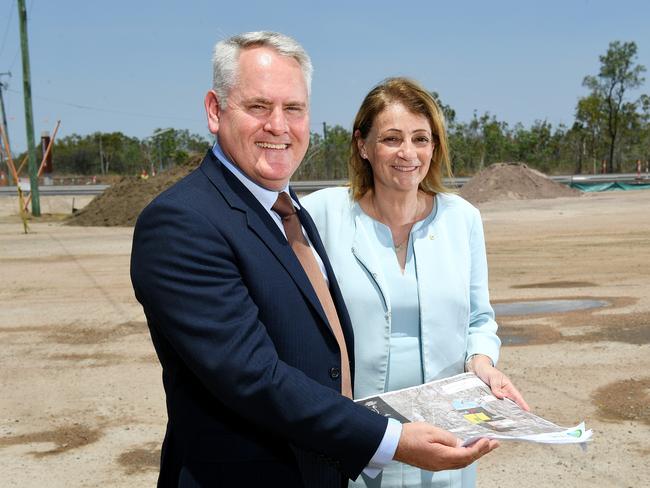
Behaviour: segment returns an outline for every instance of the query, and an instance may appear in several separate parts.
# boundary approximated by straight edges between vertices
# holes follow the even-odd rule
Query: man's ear
[[[208,124],[208,128],[211,133],[215,135],[217,134],[219,127],[219,118],[221,114],[221,107],[216,92],[213,90],[209,90],[206,95],[204,102],[207,118]]]

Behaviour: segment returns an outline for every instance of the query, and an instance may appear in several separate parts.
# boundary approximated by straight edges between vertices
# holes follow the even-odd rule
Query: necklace
[[[395,253],[398,253],[405,249],[408,243],[409,239],[409,235],[400,243],[398,244],[393,243]],[[383,218],[382,220],[381,215],[377,210],[375,203],[375,198],[374,193],[371,198],[371,202],[374,215],[377,220],[383,223]]]
[[[409,238],[407,237],[402,243],[398,244],[394,244],[394,250],[396,253],[401,251],[406,248]]]

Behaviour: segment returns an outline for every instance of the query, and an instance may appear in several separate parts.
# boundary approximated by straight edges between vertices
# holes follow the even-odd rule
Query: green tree
[[[586,158],[591,162],[595,169],[598,161],[605,158],[607,148],[603,145],[603,134],[607,123],[605,101],[598,93],[592,92],[591,94],[578,100],[575,113],[576,130],[581,131],[582,140],[581,159]],[[578,173],[583,169],[581,164],[579,170],[575,172]]]
[[[176,165],[183,164],[191,154],[200,153],[204,153],[210,146],[209,142],[202,137],[189,132],[187,129],[181,130],[171,128],[163,129],[159,128],[153,131],[152,136],[144,141],[146,155],[148,160],[153,168],[157,167],[160,172]]]
[[[494,162],[506,160],[511,151],[511,145],[510,134],[507,123],[497,120],[495,116],[485,113],[479,117],[475,112],[471,121],[467,123],[454,123],[449,130],[449,140],[451,152],[453,173],[458,175],[471,174]]]
[[[509,134],[508,124],[502,121],[498,121],[496,117],[487,112],[477,119],[481,138],[481,155],[479,165],[480,170],[485,166],[495,162],[506,161],[511,153],[511,146]],[[476,113],[473,118],[476,120]]]
[[[202,137],[185,130],[170,129],[168,133],[159,133],[160,139],[156,140],[152,138],[141,140],[126,135],[120,132],[104,133],[98,132],[83,136],[75,134],[57,139],[53,149],[54,168],[58,173],[86,174],[139,174],[142,169],[156,166],[163,160],[166,168],[185,162],[191,154],[205,152],[211,144]]]
[[[339,125],[331,126],[324,125],[324,132],[323,136],[317,133],[310,133],[310,145],[302,163],[292,178],[296,181],[317,180],[334,180],[347,178],[347,166],[351,136],[350,132]]]
[[[120,132],[114,132],[110,133],[96,133],[95,136],[98,140],[100,157],[99,162],[100,173],[104,175],[110,172],[121,174],[131,172],[131,162],[135,159],[139,159],[140,147],[138,139],[127,136]]]
[[[342,179],[347,178],[347,167],[351,135],[349,131],[339,125],[333,127],[329,127],[326,136],[323,141],[325,145],[326,162],[328,167],[328,179]]]
[[[625,96],[629,90],[640,87],[644,81],[642,73],[646,71],[645,67],[636,63],[637,53],[637,46],[635,42],[626,42],[614,41],[609,44],[606,54],[599,57],[601,64],[598,76],[586,76],[583,81],[583,85],[590,89],[592,96],[597,96],[605,101],[604,107],[606,120],[606,131],[609,141],[607,168],[609,173],[614,171],[614,157],[619,134],[622,126],[630,122],[623,119],[626,115],[635,111],[626,106]],[[620,158],[617,163],[617,169],[620,169]]]
[[[445,121],[448,129],[452,127],[455,122],[456,116],[456,112],[451,106],[446,104],[441,101],[439,94],[435,91],[431,91],[430,93],[442,111],[445,118]]]
[[[640,97],[639,101],[641,111],[640,116],[641,125],[640,126],[639,142],[642,149],[640,159],[645,162],[646,167],[648,167],[650,160],[650,96],[645,94]]]
[[[559,162],[566,164],[567,171],[571,171],[575,174],[581,174],[585,165],[587,155],[586,150],[586,143],[588,133],[583,125],[577,121],[573,123],[572,127],[564,132],[563,136],[559,141],[559,147],[560,157],[558,158]],[[574,165],[570,165],[571,161],[573,161]]]
[[[98,143],[94,135],[89,135],[83,136],[76,134],[56,139],[53,149],[53,163],[54,171],[61,173],[80,174],[94,174],[99,168],[99,156]]]

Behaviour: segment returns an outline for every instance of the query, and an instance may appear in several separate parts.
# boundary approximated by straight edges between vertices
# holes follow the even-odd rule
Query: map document
[[[522,409],[509,399],[498,399],[491,393],[490,388],[473,373],[466,373],[404,389],[356,400],[356,402],[384,416],[396,419],[402,423],[417,421],[424,421],[453,433],[463,441],[463,445],[469,445],[482,437],[503,440],[515,440],[557,444],[584,443],[591,438],[592,431],[585,429],[584,422],[570,428],[562,427]]]

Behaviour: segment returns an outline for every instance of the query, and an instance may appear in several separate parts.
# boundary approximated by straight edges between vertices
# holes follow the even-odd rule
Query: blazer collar
[[[366,230],[360,219],[364,218],[363,211],[357,201],[352,204],[352,212],[354,223],[354,233],[351,251],[357,260],[367,272],[376,285],[379,291],[386,312],[390,311],[391,307],[387,284],[382,270],[380,261],[375,252],[372,238],[367,235]]]
[[[283,266],[302,293],[324,322],[329,326],[325,313],[311,284],[301,265],[283,234],[262,205],[255,197],[229,170],[224,167],[210,149],[199,168],[221,194],[230,207],[245,214],[248,227],[269,249]],[[311,240],[316,231],[311,222],[305,222],[303,210],[297,213]],[[291,197],[297,201],[296,195],[290,190]],[[316,249],[322,257],[321,250]]]

